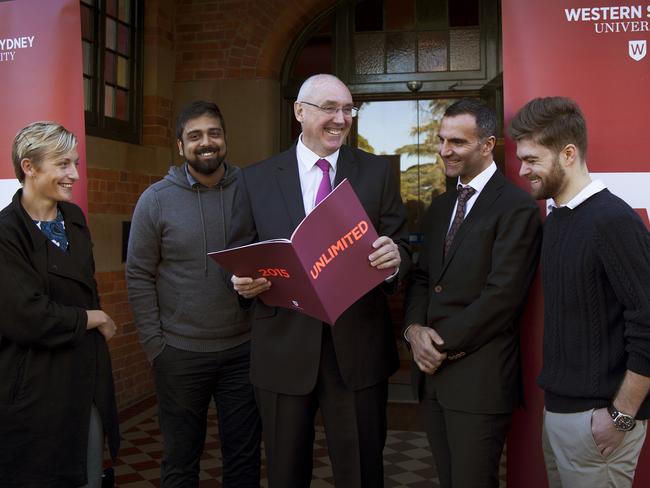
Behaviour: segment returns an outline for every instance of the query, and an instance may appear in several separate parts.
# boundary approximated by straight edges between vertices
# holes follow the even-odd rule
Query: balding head
[[[351,93],[345,84],[335,76],[327,74],[318,74],[307,79],[300,88],[297,100],[294,105],[294,113],[296,118],[302,126],[302,141],[305,146],[320,157],[325,157],[337,151],[345,140],[352,124],[352,116],[350,110],[353,106]],[[348,111],[345,115],[343,109]]]
[[[338,85],[349,91],[344,83],[340,79],[333,75],[329,74],[316,74],[306,79],[301,86],[297,99],[299,101],[308,100],[316,93],[322,90],[323,87],[329,85]]]

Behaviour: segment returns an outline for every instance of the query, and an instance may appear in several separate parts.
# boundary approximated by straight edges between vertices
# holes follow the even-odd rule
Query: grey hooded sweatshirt
[[[211,352],[229,349],[248,341],[250,337],[250,324],[248,314],[239,307],[237,296],[228,285],[223,271],[206,253],[226,248],[238,168],[226,163],[224,176],[217,186],[209,188],[196,183],[193,188],[188,181],[185,164],[181,166],[172,166],[165,178],[146,189],[138,200],[132,220],[127,254],[126,273],[129,299],[142,346],[149,360],[153,361],[167,344],[179,349],[197,352]]]

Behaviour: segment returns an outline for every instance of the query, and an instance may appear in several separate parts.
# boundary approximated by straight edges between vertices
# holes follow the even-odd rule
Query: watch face
[[[615,420],[615,424],[618,430],[624,431],[628,431],[632,429],[635,425],[635,421],[633,417],[623,414],[619,414]]]

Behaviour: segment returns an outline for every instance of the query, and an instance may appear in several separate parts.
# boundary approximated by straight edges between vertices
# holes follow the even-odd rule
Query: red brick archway
[[[279,79],[282,63],[291,43],[310,22],[322,11],[334,4],[336,0],[263,0],[241,1],[210,1],[191,0],[177,5],[175,13],[176,53],[176,81],[199,80],[268,78]]]

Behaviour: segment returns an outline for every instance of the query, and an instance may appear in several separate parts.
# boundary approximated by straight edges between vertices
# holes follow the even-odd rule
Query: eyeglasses
[[[298,101],[298,103],[305,104],[317,108],[328,115],[334,115],[340,110],[344,116],[356,117],[358,113],[359,108],[352,106],[345,106],[341,107],[333,105],[328,105],[322,106],[314,104],[309,102],[303,101]]]

